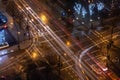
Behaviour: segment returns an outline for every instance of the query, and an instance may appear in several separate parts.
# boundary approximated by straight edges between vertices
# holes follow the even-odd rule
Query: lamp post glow
[[[31,56],[32,56],[33,59],[36,59],[38,56],[36,52],[33,52]]]
[[[48,21],[47,17],[43,14],[41,12],[40,17],[40,18],[43,22],[44,23],[46,24]]]
[[[71,44],[70,41],[67,41],[66,44],[68,46],[72,45]]]

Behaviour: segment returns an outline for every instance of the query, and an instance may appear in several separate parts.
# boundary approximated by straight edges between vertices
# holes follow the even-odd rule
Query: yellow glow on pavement
[[[67,41],[66,44],[68,46],[72,45],[71,44],[70,41]]]
[[[36,52],[33,52],[31,56],[32,56],[33,59],[36,59],[38,56]]]
[[[45,23],[49,22],[48,21],[47,16],[46,18],[45,14],[41,13],[40,16],[41,20]]]

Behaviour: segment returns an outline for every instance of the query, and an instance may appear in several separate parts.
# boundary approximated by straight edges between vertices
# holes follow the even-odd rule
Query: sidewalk
[[[21,42],[21,43],[7,48],[0,50],[0,54],[1,52],[0,56],[8,55],[10,53],[16,52],[17,51],[26,49],[30,47],[32,43],[32,40],[28,40]]]
[[[25,49],[28,49],[31,46],[32,43],[32,40],[25,41],[20,43],[20,48],[18,47],[18,45],[14,45],[14,46],[1,50],[0,50],[0,70],[2,72],[3,70],[9,69],[7,67],[13,65],[13,63],[16,63],[14,62],[14,58],[16,61],[18,57],[23,55],[27,55],[25,54]],[[11,62],[11,61],[13,61]],[[18,60],[19,61],[19,60]],[[13,62],[13,63],[12,62]],[[12,64],[11,63],[12,63]]]

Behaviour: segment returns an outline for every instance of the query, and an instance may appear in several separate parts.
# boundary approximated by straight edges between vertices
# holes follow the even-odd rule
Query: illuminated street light
[[[48,21],[47,17],[42,13],[40,15],[40,20],[41,18],[42,22],[47,23]]]
[[[71,45],[70,41],[66,41],[66,45],[69,46]]]
[[[12,25],[13,25],[13,22],[9,23]]]
[[[38,54],[35,52],[33,52],[31,56],[34,60],[35,59],[38,57]]]

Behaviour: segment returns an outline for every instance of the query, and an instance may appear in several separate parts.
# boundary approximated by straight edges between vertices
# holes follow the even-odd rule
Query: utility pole
[[[113,44],[114,43],[112,37],[113,39],[113,32],[115,25],[114,27],[114,23],[111,28],[111,32],[110,36],[111,34],[109,42],[107,45],[107,66],[110,66],[108,64],[110,60],[110,56],[109,51],[111,48]]]

